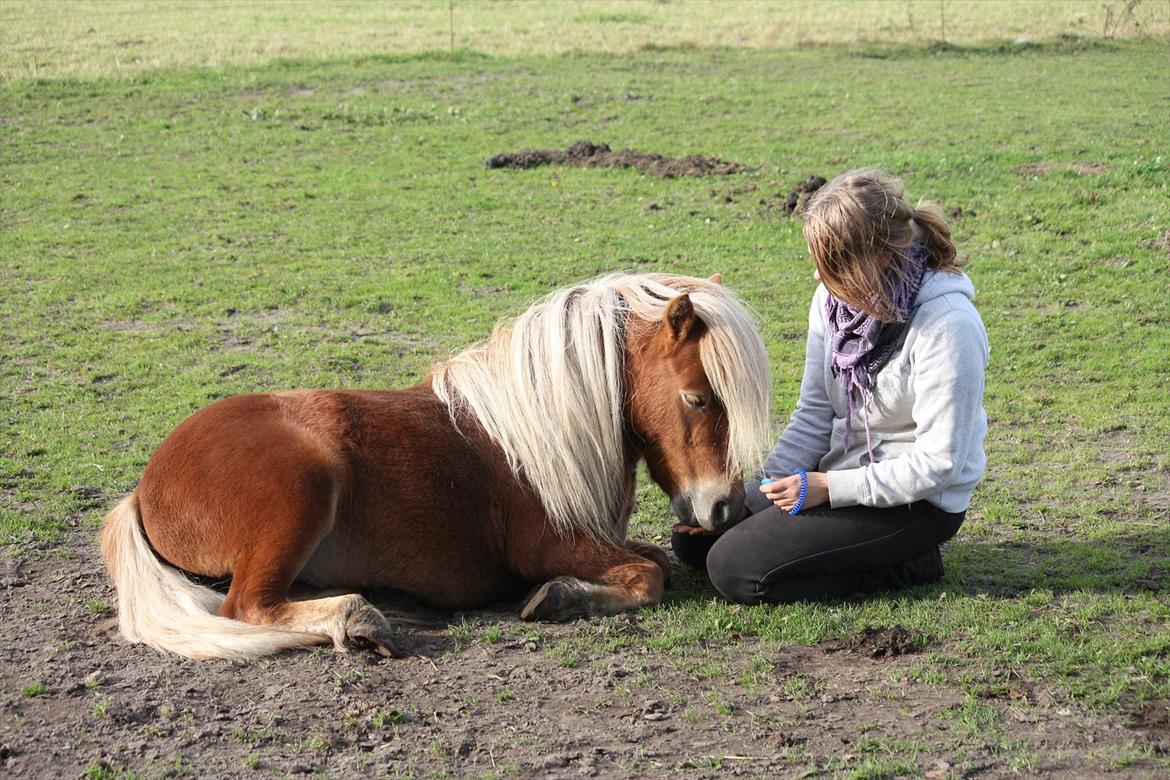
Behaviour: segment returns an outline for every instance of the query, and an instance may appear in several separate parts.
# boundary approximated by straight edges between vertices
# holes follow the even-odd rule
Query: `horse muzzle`
[[[729,486],[724,482],[699,484],[679,492],[671,501],[672,510],[678,519],[686,525],[699,526],[710,532],[721,533],[742,519],[744,511],[745,493],[741,482]]]

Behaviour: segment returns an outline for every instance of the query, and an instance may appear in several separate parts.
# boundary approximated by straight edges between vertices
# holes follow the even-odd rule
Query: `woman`
[[[982,443],[988,426],[982,404],[988,344],[985,328],[973,304],[974,289],[957,258],[948,228],[938,207],[906,203],[901,182],[873,169],[844,173],[820,189],[805,209],[804,233],[820,282],[810,308],[806,358],[800,396],[790,422],[762,466],[763,477],[747,482],[747,518],[718,537],[686,525],[675,526],[671,545],[682,562],[706,569],[715,587],[729,600],[746,603],[778,603],[850,596],[932,582],[943,576],[939,545],[957,532],[986,465]]]

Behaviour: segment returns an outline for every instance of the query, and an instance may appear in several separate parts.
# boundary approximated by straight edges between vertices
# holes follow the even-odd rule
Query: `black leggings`
[[[937,581],[944,574],[938,545],[955,535],[966,513],[947,513],[922,500],[907,506],[880,509],[861,506],[833,509],[824,504],[791,517],[773,505],[749,517],[720,536],[673,534],[670,544],[682,563],[706,569],[715,588],[730,601],[745,603],[776,603],[849,597]]]

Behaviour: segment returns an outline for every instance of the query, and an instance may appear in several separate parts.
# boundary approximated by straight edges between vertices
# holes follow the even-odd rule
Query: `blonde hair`
[[[498,327],[488,342],[456,355],[435,369],[431,386],[456,423],[462,414],[470,414],[502,450],[513,472],[526,478],[541,499],[557,531],[566,537],[574,532],[618,543],[625,538],[629,508],[623,449],[624,328],[631,315],[650,321],[660,321],[671,298],[686,292],[706,330],[700,341],[700,358],[707,377],[727,413],[729,427],[727,461],[729,476],[754,468],[770,443],[770,382],[768,357],[753,316],[728,288],[709,280],[660,274],[632,275],[617,273],[556,291],[512,322]]]
[[[938,205],[922,202],[914,207],[904,199],[904,186],[900,180],[876,169],[866,168],[843,173],[819,189],[810,200],[804,214],[803,233],[821,279],[830,293],[848,304],[884,321],[897,320],[901,315],[893,301],[893,284],[906,273],[906,250],[917,239],[924,249],[927,268],[957,273],[965,263],[957,257],[946,221]],[[894,259],[887,268],[880,262],[887,252]]]

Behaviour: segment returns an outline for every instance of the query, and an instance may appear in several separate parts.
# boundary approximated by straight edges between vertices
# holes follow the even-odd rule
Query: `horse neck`
[[[537,511],[548,524],[550,520],[540,498],[527,482],[513,473],[504,452],[491,438],[476,416],[465,412],[459,415],[455,424],[461,435],[488,462],[486,472],[494,475],[500,483],[513,485],[516,489],[503,492],[504,504],[510,507],[509,513],[515,516],[530,516],[530,512]],[[642,453],[636,442],[636,436],[627,418],[623,424],[623,452],[620,467],[623,489],[623,499],[619,516],[614,518],[612,526],[623,540],[627,535],[628,521],[633,511],[636,493],[637,466],[642,459]],[[412,393],[420,393],[428,396],[445,409],[444,405],[433,389],[434,372],[429,372],[422,381],[407,390]],[[628,389],[623,380],[623,392]]]

